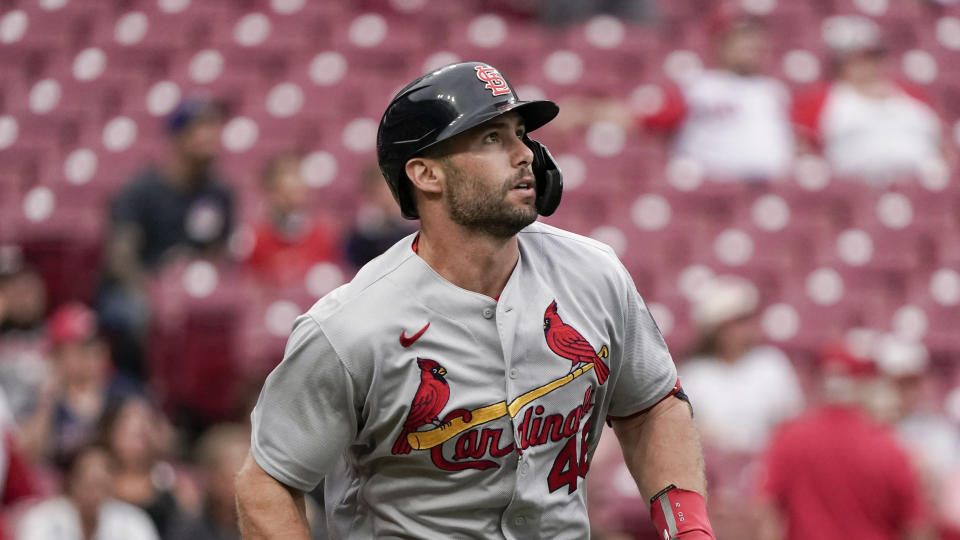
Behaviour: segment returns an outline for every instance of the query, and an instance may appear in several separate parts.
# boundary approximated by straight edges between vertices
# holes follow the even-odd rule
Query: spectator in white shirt
[[[936,389],[939,374],[930,368],[929,354],[923,344],[888,333],[876,339],[873,354],[879,370],[888,380],[895,392],[896,400],[895,432],[904,449],[908,452],[920,476],[927,494],[927,500],[931,502],[931,513],[943,530],[941,537],[953,538],[960,533],[960,516],[953,515],[948,491],[951,477],[960,474],[960,432],[955,424],[942,412],[939,393]]]
[[[781,82],[762,73],[769,51],[769,39],[762,20],[741,13],[721,10],[708,19],[707,28],[717,44],[717,66],[682,78],[673,86],[667,86],[655,92],[656,98],[647,103],[631,105],[621,102],[592,102],[574,101],[562,107],[560,126],[576,126],[601,120],[672,135],[673,157],[687,158],[697,163],[707,178],[717,180],[772,180],[785,178],[789,174],[795,152],[790,116],[791,99],[788,90]]]
[[[859,178],[881,185],[898,179],[916,176],[922,169],[932,165],[941,167],[952,161],[952,155],[943,133],[943,124],[934,107],[920,90],[905,82],[895,79],[889,72],[886,50],[878,26],[871,20],[857,16],[840,16],[827,19],[824,24],[824,36],[831,49],[833,80],[798,100],[792,114],[803,150],[807,152],[821,151],[836,176]]]
[[[789,117],[790,97],[786,88],[781,82],[760,73],[769,50],[765,27],[756,19],[740,17],[720,23],[723,29],[719,34],[719,65],[679,83],[679,92],[667,93],[663,106],[653,114],[641,119],[647,127],[671,130],[674,134],[674,154],[692,159],[700,164],[708,178],[761,180],[785,178],[789,172],[795,151]]]
[[[752,454],[763,449],[773,428],[801,411],[804,401],[801,388],[792,365],[784,353],[775,347],[761,344],[757,314],[758,292],[748,280],[733,276],[720,276],[701,287],[692,305],[692,316],[699,331],[699,338],[692,354],[679,368],[681,384],[691,397],[704,446],[728,454]]]
[[[751,473],[775,428],[803,411],[804,397],[792,364],[781,350],[761,343],[757,312],[759,301],[757,289],[748,281],[736,276],[718,276],[697,290],[691,309],[691,315],[699,334],[692,353],[678,368],[680,382],[691,398],[695,420],[701,435],[711,492],[711,519],[719,538],[749,538],[753,525],[750,512],[744,512],[744,497],[754,483]]]
[[[106,450],[97,446],[87,446],[80,450],[69,463],[65,483],[64,495],[45,501],[29,509],[17,526],[16,539],[21,540],[84,540],[88,539],[105,540],[155,540],[159,537],[148,515],[137,507],[110,498],[112,478],[110,457]]]

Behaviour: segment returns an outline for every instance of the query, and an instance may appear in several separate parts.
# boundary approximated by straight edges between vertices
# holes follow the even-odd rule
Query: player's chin
[[[534,190],[510,190],[506,196],[506,201],[516,208],[535,208],[536,202],[536,196]]]
[[[525,203],[516,207],[515,216],[516,216],[515,220],[518,224],[522,224],[521,228],[531,223],[537,219],[538,215],[535,204],[535,199],[527,203]]]

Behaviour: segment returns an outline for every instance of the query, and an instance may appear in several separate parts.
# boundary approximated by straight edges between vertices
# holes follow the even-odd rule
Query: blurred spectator
[[[360,203],[355,222],[348,233],[346,243],[346,255],[350,264],[357,268],[361,267],[401,239],[413,232],[416,228],[410,222],[403,219],[396,203],[378,167],[374,164],[365,168],[361,174],[360,180],[361,192],[363,199]]]
[[[168,117],[168,131],[172,144],[172,151],[165,165],[151,165],[131,179],[114,200],[111,211],[111,228],[106,248],[106,276],[98,298],[98,314],[114,349],[115,361],[119,369],[137,377],[144,376],[142,343],[148,322],[148,308],[143,289],[146,276],[177,256],[220,254],[233,227],[233,196],[230,188],[220,180],[214,166],[220,143],[222,114],[217,104],[203,97],[191,97],[184,100]]]
[[[656,15],[655,3],[648,0],[483,0],[480,4],[481,12],[501,13],[515,22],[537,18],[543,24],[557,26],[571,24],[596,15],[608,15],[634,22],[639,22],[651,19]]]
[[[103,423],[103,442],[110,453],[114,463],[113,497],[143,509],[151,518],[161,537],[166,538],[171,525],[178,517],[181,511],[175,493],[177,477],[174,467],[161,459],[169,454],[173,436],[172,428],[158,411],[143,397],[132,396],[112,407],[105,415]]]
[[[745,538],[754,526],[748,514],[743,512],[743,498],[755,482],[750,475],[758,455],[776,426],[799,413],[803,406],[803,394],[792,365],[783,352],[771,346],[761,344],[757,310],[759,301],[757,289],[747,280],[733,276],[719,276],[701,286],[693,300],[691,315],[699,335],[691,355],[678,368],[681,383],[690,396],[695,413],[694,417],[701,434],[711,492],[711,519],[718,537]]]
[[[34,407],[37,391],[49,376],[50,364],[46,354],[48,346],[44,323],[47,307],[47,298],[45,285],[39,275],[25,264],[21,250],[16,246],[0,246],[0,383],[15,417],[19,420]]]
[[[942,519],[941,540],[960,540],[960,467],[942,479],[942,498],[938,501]],[[953,387],[946,395],[944,402],[944,407],[949,418],[957,429],[960,429],[960,384],[955,380]]]
[[[877,340],[875,355],[880,371],[892,382],[897,398],[897,408],[895,420],[895,430],[900,442],[910,455],[926,487],[928,504],[939,512],[942,521],[946,522],[949,515],[946,506],[946,482],[952,474],[960,473],[960,430],[940,411],[939,394],[928,371],[929,361],[927,349],[921,344],[891,335],[886,335]]]
[[[679,87],[666,87],[651,111],[633,111],[624,103],[586,103],[575,101],[561,115],[562,125],[573,127],[601,120],[613,122],[629,127],[638,124],[648,130],[673,134],[673,156],[690,159],[702,166],[706,177],[719,180],[732,179],[761,180],[779,179],[788,176],[795,151],[789,115],[790,95],[783,83],[761,74],[770,51],[766,26],[759,19],[745,15],[727,3],[709,19],[708,26],[716,43],[718,66],[679,81]]]
[[[0,296],[3,300],[0,309],[0,333],[5,334],[22,332],[34,334],[42,333],[42,324],[46,309],[46,289],[39,274],[27,267],[22,257],[22,253],[16,246],[5,246],[0,256],[5,260],[0,261]]]
[[[234,489],[234,477],[241,467],[249,449],[249,430],[242,425],[228,424],[220,424],[212,427],[202,436],[197,445],[197,462],[200,467],[207,495],[200,515],[182,519],[175,524],[166,538],[170,540],[240,540],[240,535],[237,523]]]
[[[27,512],[19,523],[16,536],[18,540],[82,540],[86,539],[107,540],[150,540],[159,538],[148,516],[138,508],[110,498],[113,465],[106,450],[97,446],[87,446],[78,450],[67,465],[63,495],[36,505]]]
[[[915,540],[931,538],[920,484],[907,456],[888,428],[873,417],[877,404],[889,402],[890,389],[877,374],[876,364],[870,359],[857,356],[844,347],[831,347],[820,356],[822,405],[784,426],[773,438],[766,453],[761,490],[762,503],[760,540],[824,540],[860,538],[899,540]]]
[[[824,36],[831,49],[833,81],[797,101],[793,116],[806,151],[821,150],[836,175],[843,177],[856,177],[879,183],[916,175],[921,167],[953,157],[942,121],[926,96],[918,89],[891,76],[887,60],[887,52],[878,27],[872,20],[857,16],[839,16],[825,20]]]
[[[48,326],[54,364],[54,369],[39,390],[34,407],[22,423],[23,444],[28,453],[37,458],[51,458],[58,460],[71,455],[96,437],[97,426],[105,409],[112,400],[133,391],[132,385],[123,379],[113,377],[108,347],[98,334],[96,318],[91,310],[79,303],[69,303],[58,309],[50,318]]]
[[[255,227],[255,244],[246,262],[263,282],[274,285],[283,286],[301,282],[309,269],[316,263],[337,260],[339,256],[336,235],[331,233],[332,226],[311,214],[308,197],[309,193],[300,172],[301,156],[294,153],[282,153],[271,157],[262,174],[261,183],[267,205],[265,218]]]
[[[756,288],[747,280],[733,276],[720,276],[702,286],[692,304],[692,316],[699,332],[698,341],[691,355],[679,368],[681,383],[691,397],[704,446],[723,452],[752,454],[763,448],[772,429],[785,420],[799,413],[803,407],[803,394],[792,364],[781,350],[761,343],[757,314],[759,298]]]
[[[21,450],[17,434],[17,427],[3,391],[0,388],[0,540],[6,540],[10,538],[7,527],[9,513],[12,506],[38,494],[40,486],[36,475],[27,458]]]
[[[556,26],[568,24],[601,14],[610,15],[633,22],[641,22],[651,19],[655,12],[653,3],[646,0],[550,0],[532,2],[533,6],[532,12],[538,15],[540,19],[544,24]],[[510,4],[515,4],[517,0],[513,0]]]

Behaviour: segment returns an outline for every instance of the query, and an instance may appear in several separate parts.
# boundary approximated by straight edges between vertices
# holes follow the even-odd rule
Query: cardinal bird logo
[[[449,400],[450,392],[449,386],[444,376],[447,372],[440,364],[433,360],[424,358],[417,358],[417,364],[420,370],[420,384],[411,402],[409,412],[401,433],[393,445],[392,454],[408,454],[412,449],[407,438],[410,433],[427,424],[433,424],[438,427],[442,423],[438,417]]]
[[[573,327],[563,322],[557,311],[557,303],[555,299],[547,308],[545,312],[543,325],[546,342],[551,350],[556,354],[570,360],[572,364],[571,371],[581,363],[592,363],[599,383],[603,385],[609,374],[609,367],[601,360],[608,357],[607,345],[603,345],[599,351],[595,351],[589,342]]]

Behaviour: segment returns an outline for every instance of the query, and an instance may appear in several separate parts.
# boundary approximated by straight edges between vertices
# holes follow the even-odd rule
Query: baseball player
[[[502,74],[486,63],[468,62],[449,65],[420,77],[399,91],[386,109],[378,133],[378,163],[405,217],[420,220],[421,228],[363,267],[352,281],[324,297],[295,322],[282,363],[269,375],[253,413],[252,452],[236,481],[240,522],[245,538],[308,538],[303,495],[324,480],[327,521],[333,538],[588,538],[584,480],[605,421],[611,422],[640,490],[650,501],[660,538],[713,539],[705,508],[702,459],[691,415],[665,343],[629,276],[609,246],[536,222],[537,215],[552,215],[560,201],[563,177],[546,148],[527,135],[556,117],[559,108],[551,101],[521,101]]]

